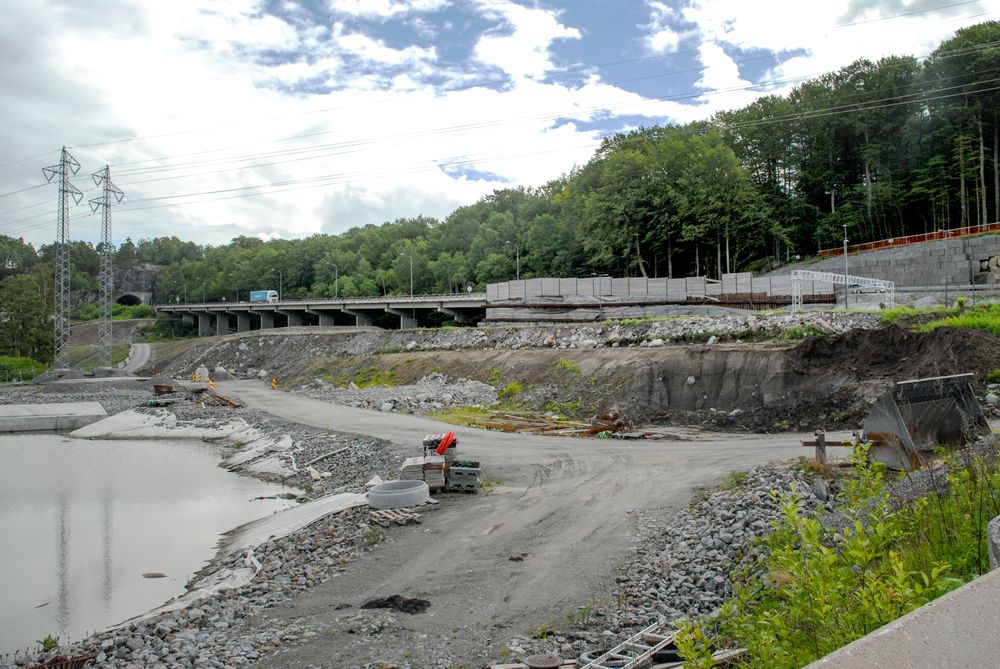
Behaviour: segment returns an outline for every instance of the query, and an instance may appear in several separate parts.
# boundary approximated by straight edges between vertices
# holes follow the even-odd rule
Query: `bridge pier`
[[[213,334],[212,329],[212,315],[208,313],[197,313],[198,323],[198,336],[210,336]]]
[[[218,313],[215,318],[216,324],[216,335],[220,336],[229,334],[229,313]]]
[[[391,313],[400,317],[400,330],[417,328],[417,320],[415,310],[402,310],[390,309],[386,308],[387,313]]]
[[[267,312],[263,311],[259,313],[260,319],[260,329],[270,329],[274,328],[274,312]]]
[[[237,332],[243,333],[252,329],[250,313],[246,312],[236,312],[237,322]]]
[[[304,316],[303,312],[293,311],[279,311],[287,317],[287,327],[300,326],[304,325]]]
[[[356,311],[345,309],[344,314],[355,316],[355,326],[372,326],[372,317],[368,314],[364,312]]]

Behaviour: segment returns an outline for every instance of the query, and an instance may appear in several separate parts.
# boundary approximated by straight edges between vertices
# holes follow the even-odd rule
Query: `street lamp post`
[[[335,298],[339,298],[339,270],[338,266],[334,263],[335,279]]]
[[[848,248],[847,225],[843,224],[844,232],[843,246],[844,260],[844,283],[845,287],[844,290],[845,296],[844,305],[845,311],[848,310],[848,295],[849,291],[848,286]]]
[[[940,232],[944,241],[944,306],[947,308],[949,304],[949,283],[950,273],[948,265],[948,239],[947,230],[940,230]]]
[[[279,273],[279,285],[278,296],[279,302],[281,299],[282,291],[283,273],[281,269],[273,268],[269,271],[273,272],[276,271]]]
[[[519,280],[519,245],[517,241],[505,241],[505,244],[513,245],[515,250],[516,262],[516,280]]]
[[[409,260],[410,278],[410,297],[413,298],[413,260],[412,256],[401,252],[399,256],[405,257]]]

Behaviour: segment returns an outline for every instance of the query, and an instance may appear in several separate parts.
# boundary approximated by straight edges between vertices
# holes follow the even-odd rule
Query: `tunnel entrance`
[[[139,305],[143,303],[141,298],[135,295],[131,294],[125,294],[117,298],[116,302],[124,306],[135,306]]]

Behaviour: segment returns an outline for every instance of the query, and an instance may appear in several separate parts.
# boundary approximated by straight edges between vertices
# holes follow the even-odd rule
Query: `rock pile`
[[[775,338],[792,328],[811,328],[824,333],[837,334],[859,329],[873,329],[881,326],[881,316],[876,313],[805,312],[797,314],[764,314],[749,312],[711,317],[691,316],[639,321],[610,321],[601,323],[520,327],[458,328],[415,330],[337,332],[329,330],[314,333],[282,333],[280,329],[257,331],[224,339],[204,348],[198,347],[178,357],[164,370],[164,374],[186,378],[199,364],[237,378],[270,378],[276,369],[286,369],[314,357],[368,356],[381,353],[475,349],[578,349],[665,346],[671,343],[699,341],[712,345],[722,341]]]
[[[362,389],[353,383],[347,388],[340,388],[319,379],[299,387],[292,391],[333,403],[361,408],[416,414],[425,414],[446,411],[452,408],[470,406],[489,407],[497,402],[497,392],[491,385],[463,378],[451,384],[443,374],[433,373],[413,384],[401,386],[374,386]]]

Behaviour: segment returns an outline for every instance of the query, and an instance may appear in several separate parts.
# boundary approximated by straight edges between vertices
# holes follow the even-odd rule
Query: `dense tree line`
[[[540,187],[502,189],[439,220],[420,216],[352,229],[340,235],[265,242],[244,236],[220,247],[201,246],[172,237],[124,243],[116,252],[117,268],[148,262],[162,266],[157,295],[159,302],[246,299],[250,290],[281,288],[284,298],[362,296],[409,292],[411,260],[414,293],[441,293],[483,288],[487,283],[521,277],[611,275],[682,276],[764,268],[838,244],[846,231],[852,243],[998,220],[1000,213],[1000,21],[962,29],[925,59],[903,56],[856,63],[796,86],[789,94],[765,96],[744,108],[720,113],[710,120],[679,126],[648,127],[608,137],[587,164]],[[6,255],[3,277],[38,263],[54,263],[55,246],[43,246],[38,253],[15,240],[1,238],[0,253]],[[96,291],[97,249],[79,241],[72,246],[73,289]]]

